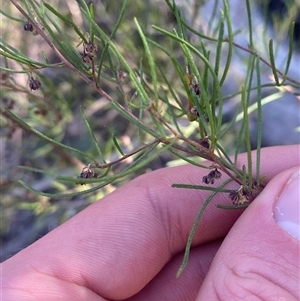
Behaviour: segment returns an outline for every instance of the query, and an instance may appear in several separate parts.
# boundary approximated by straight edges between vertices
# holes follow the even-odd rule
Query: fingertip
[[[300,239],[300,216],[299,207],[300,199],[299,201],[300,195],[300,171],[298,168],[289,178],[289,179],[284,186],[277,199],[274,206],[274,218],[276,223],[283,229],[288,233],[294,237],[299,241]]]
[[[278,296],[286,299],[282,300],[299,300],[299,241],[290,235],[275,222],[274,215],[274,209],[282,192],[293,175],[300,170],[296,167],[287,170],[279,174],[267,184],[266,188],[262,192],[244,212],[234,225],[225,239],[216,256],[212,264],[209,272],[202,287],[197,300],[220,300],[219,296],[222,295],[225,300],[245,300],[254,296],[258,297],[262,300],[278,300]],[[294,210],[297,210],[296,202],[294,202]],[[298,199],[298,209],[299,207],[299,197]]]

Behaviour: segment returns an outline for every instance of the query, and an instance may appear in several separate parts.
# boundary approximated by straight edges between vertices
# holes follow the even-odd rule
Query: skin
[[[205,191],[171,188],[172,183],[200,184],[207,171],[190,165],[162,169],[140,176],[87,208],[2,264],[2,300],[98,300],[165,300],[181,301],[190,300],[259,300],[294,301],[299,300],[299,241],[281,229],[272,218],[274,203],[284,184],[295,170],[299,169],[299,145],[266,148],[261,151],[261,174],[266,175],[267,186],[246,210],[224,210],[216,208],[214,204],[231,204],[227,195],[219,194],[206,209],[195,236],[188,265],[180,277],[176,279],[176,273],[181,263],[185,246],[196,215],[209,193]],[[246,155],[239,155],[239,168],[246,163]],[[224,174],[221,179],[216,180],[217,184],[227,178]]]

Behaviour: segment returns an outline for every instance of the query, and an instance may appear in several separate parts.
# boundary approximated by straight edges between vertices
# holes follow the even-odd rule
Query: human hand
[[[44,300],[131,300],[175,301],[196,300],[237,300],[294,301],[299,300],[299,167],[299,145],[264,148],[261,154],[261,173],[266,175],[267,186],[241,216],[242,210],[224,210],[216,208],[213,204],[228,202],[228,195],[220,194],[213,200],[204,213],[195,236],[188,264],[180,277],[176,280],[176,273],[181,263],[185,246],[196,215],[209,192],[203,191],[171,188],[172,183],[199,184],[206,171],[191,165],[161,169],[139,177],[115,191],[98,202],[93,204],[62,225],[2,264],[2,300]],[[239,167],[246,163],[246,155],[242,154],[239,158]],[[298,240],[281,228],[290,226],[293,235],[298,235]],[[292,176],[293,180],[286,184]],[[279,209],[283,215],[279,215]]]

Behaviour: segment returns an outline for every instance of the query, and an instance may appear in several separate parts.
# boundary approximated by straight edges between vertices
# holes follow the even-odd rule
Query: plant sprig
[[[202,180],[202,185],[173,184],[173,188],[211,190],[198,213],[188,240],[183,261],[177,275],[181,274],[187,263],[193,238],[203,213],[216,194],[223,193],[228,195],[230,205],[217,204],[222,209],[245,208],[264,187],[263,178],[260,174],[260,155],[262,135],[262,107],[270,98],[262,99],[263,88],[292,86],[298,90],[300,86],[300,82],[288,76],[294,47],[292,38],[294,30],[294,23],[290,24],[289,41],[289,50],[284,72],[278,70],[275,61],[274,40],[269,40],[269,59],[264,59],[254,47],[254,34],[252,26],[250,1],[245,0],[249,29],[249,48],[235,43],[228,0],[224,0],[219,21],[210,34],[203,34],[189,25],[180,9],[174,1],[165,0],[166,5],[176,20],[175,28],[168,29],[165,24],[152,25],[156,37],[152,36],[139,18],[134,18],[132,29],[139,38],[143,49],[138,58],[139,64],[134,63],[119,41],[118,32],[123,30],[122,27],[130,1],[124,0],[119,11],[119,15],[110,32],[100,27],[97,21],[97,11],[93,4],[88,5],[84,0],[79,1],[82,18],[86,21],[86,29],[82,28],[50,4],[31,0],[25,1],[24,8],[17,0],[10,0],[23,17],[18,18],[5,12],[2,14],[12,21],[20,23],[25,18],[34,31],[41,37],[59,59],[59,63],[51,64],[44,54],[45,63],[25,54],[2,39],[0,41],[0,53],[5,59],[6,65],[0,69],[12,76],[16,73],[27,73],[31,82],[30,88],[39,88],[40,83],[33,75],[37,75],[47,83],[46,77],[42,72],[48,69],[56,70],[63,67],[86,83],[97,97],[101,97],[107,101],[110,110],[115,112],[122,121],[126,121],[132,126],[135,140],[139,145],[129,150],[125,150],[111,129],[109,141],[105,141],[118,155],[117,160],[105,151],[105,145],[101,145],[92,121],[85,111],[89,103],[84,101],[80,107],[81,116],[93,151],[78,149],[59,140],[51,131],[46,133],[32,125],[29,118],[24,120],[8,107],[1,110],[2,115],[10,122],[50,144],[61,151],[70,163],[82,170],[79,177],[64,176],[35,167],[23,166],[21,169],[46,175],[70,185],[79,184],[95,185],[91,188],[64,193],[59,192],[49,193],[38,191],[22,180],[19,182],[27,189],[43,196],[59,198],[74,197],[90,193],[143,170],[148,164],[164,153],[168,152],[187,163],[206,169],[208,173]],[[237,92],[225,96],[222,88],[227,84],[234,54],[234,48],[238,48],[249,56],[246,62],[247,70],[244,81]],[[249,116],[257,110],[258,124],[256,161],[253,160],[251,150]],[[224,124],[223,109],[226,100],[234,96],[240,98],[240,105],[229,123]],[[272,71],[275,83],[261,84],[261,67],[262,63]],[[234,148],[230,150],[225,145],[226,135],[234,128],[237,122],[241,122],[235,133]],[[4,84],[7,95],[12,91],[30,94],[8,78]],[[238,155],[243,147],[247,153],[248,163],[239,170],[236,165]],[[59,22],[70,28],[73,35],[70,40],[60,27]],[[215,179],[221,178],[223,174],[229,176],[218,187],[214,186]],[[209,24],[213,25],[213,20],[218,12],[215,4]],[[237,183],[238,189],[226,189],[229,182]],[[250,98],[252,92],[257,94],[257,101],[251,105]],[[9,61],[14,61],[21,68],[9,67]],[[200,39],[196,42],[189,38],[193,33]],[[163,63],[168,64],[172,76],[164,68]],[[82,46],[73,46],[76,40],[80,39]],[[157,43],[157,35],[165,42]],[[270,95],[273,101],[279,94]],[[130,158],[131,164],[123,163]],[[207,159],[208,164],[201,164]]]

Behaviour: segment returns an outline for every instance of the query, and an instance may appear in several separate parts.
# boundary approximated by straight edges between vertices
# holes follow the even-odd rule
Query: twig
[[[163,141],[161,138],[156,138],[151,142],[142,146],[131,152],[127,154],[116,160],[109,163],[94,163],[89,165],[89,167],[94,168],[102,168],[100,169],[108,168],[116,164],[121,162],[126,159],[151,146],[155,144],[158,144]]]
[[[257,52],[250,49],[242,46],[234,42],[232,42],[233,45],[238,48],[253,55],[258,57],[260,61],[261,61],[269,67],[272,68],[272,65],[265,59],[260,56],[257,55]],[[291,81],[289,82],[293,83],[297,85],[300,85],[300,82],[289,77],[285,74],[279,70],[277,69],[276,68],[276,72],[280,75],[285,79]],[[226,39],[222,40],[225,42],[230,42]]]
[[[99,86],[99,82],[98,84],[97,78],[95,72],[95,65],[94,60],[95,59],[91,58],[91,62],[92,72],[94,84],[96,89],[97,89],[101,88]]]

